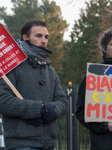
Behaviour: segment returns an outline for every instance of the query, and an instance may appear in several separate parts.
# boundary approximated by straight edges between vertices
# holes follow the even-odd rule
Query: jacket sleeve
[[[108,123],[104,122],[100,123],[101,122],[92,122],[86,123],[84,120],[84,114],[85,100],[86,84],[86,76],[85,76],[82,81],[79,87],[78,96],[76,108],[76,112],[75,113],[77,118],[82,125],[91,131],[95,133],[101,133],[99,134],[104,133],[110,133],[109,129],[108,128]]]
[[[9,85],[1,78],[0,81],[0,114],[13,117],[19,117],[25,119],[31,119],[36,118],[41,116],[40,112],[40,108],[41,108],[43,102],[41,101],[37,101],[22,99],[22,100],[16,97]],[[10,78],[12,83],[15,87],[17,83],[16,80],[14,72],[14,70],[11,71],[11,72],[7,74],[7,75],[10,81]]]
[[[68,107],[68,99],[66,97],[65,93],[63,91],[62,87],[60,86],[60,82],[58,77],[56,74],[55,84],[53,98],[53,102],[49,102],[55,105],[55,107],[56,105],[55,110],[57,114],[57,118],[59,118],[63,116],[67,113]]]

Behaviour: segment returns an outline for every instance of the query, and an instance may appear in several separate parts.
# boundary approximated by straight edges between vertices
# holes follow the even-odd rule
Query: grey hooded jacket
[[[38,127],[32,125],[27,123],[26,119],[31,119],[36,118],[41,116],[40,110],[43,102],[55,104],[56,108],[55,109],[58,118],[59,118],[65,115],[67,111],[68,105],[68,101],[60,85],[59,79],[54,69],[50,66],[45,66],[40,69],[39,67],[35,68],[33,68],[29,63],[27,58],[26,60],[19,65],[17,67],[7,74],[7,76],[12,83],[20,93],[24,99],[20,100],[20,99],[16,97],[12,90],[3,79],[0,79],[0,114],[2,114],[4,131],[5,145],[6,149],[21,148],[26,147],[47,148],[51,148],[56,146],[55,138],[59,135],[59,129],[57,125],[56,120],[51,123],[46,125],[42,125]],[[46,83],[44,85],[40,85],[38,81],[42,80],[43,78]]]

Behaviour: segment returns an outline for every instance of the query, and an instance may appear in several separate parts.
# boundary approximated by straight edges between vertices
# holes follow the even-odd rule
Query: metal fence
[[[80,136],[78,137],[80,137],[79,142],[80,140],[80,150],[90,150],[90,141],[89,134],[89,130],[88,130],[81,125],[79,125],[80,132]],[[76,150],[77,150],[77,149],[76,148]]]
[[[89,135],[89,131],[80,124],[75,115],[75,111],[77,98],[78,90],[78,86],[74,86],[73,84],[72,89],[72,150],[89,150],[90,148],[90,142]],[[67,149],[67,145],[68,141],[67,136],[67,115],[65,116],[60,119],[58,119],[58,123],[60,131],[60,134],[57,139],[57,145],[56,150],[70,150],[68,149]],[[63,87],[64,92],[67,94],[67,91],[68,87]]]

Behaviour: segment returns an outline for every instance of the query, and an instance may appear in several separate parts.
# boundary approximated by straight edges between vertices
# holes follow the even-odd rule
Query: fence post
[[[72,96],[73,100],[72,105],[73,114],[72,117],[73,115],[72,121],[73,125],[72,123],[73,130],[72,128],[73,132],[72,133],[73,139],[73,145],[72,146],[73,150],[80,150],[80,145],[79,130],[79,122],[76,117],[75,113],[76,109],[76,106],[78,94],[78,86],[74,85],[72,87]]]
[[[70,81],[68,84],[67,92],[67,96],[69,101],[69,105],[67,117],[67,150],[72,150],[72,84]]]

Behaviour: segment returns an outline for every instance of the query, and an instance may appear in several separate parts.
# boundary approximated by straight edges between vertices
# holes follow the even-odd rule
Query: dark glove
[[[44,120],[44,123],[47,124],[55,120],[56,118],[57,120],[57,115],[54,108],[55,108],[55,105],[47,103],[44,103],[44,105],[41,109],[41,114]]]
[[[29,119],[26,121],[30,124],[34,125],[35,126],[39,126],[44,123],[44,119],[41,117],[33,119]]]

